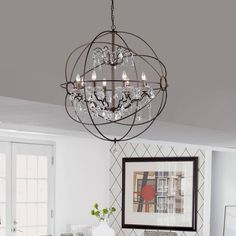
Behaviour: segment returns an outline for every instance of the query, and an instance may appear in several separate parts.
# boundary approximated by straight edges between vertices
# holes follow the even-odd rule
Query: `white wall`
[[[56,169],[56,231],[61,232],[65,230],[65,224],[89,224],[97,222],[90,214],[91,208],[95,202],[97,202],[103,205],[107,205],[109,201],[108,198],[109,181],[108,172],[109,168],[108,164],[110,159],[108,155],[109,149],[106,143],[102,143],[95,140],[82,139],[76,138],[63,137],[56,140],[56,157],[57,155]]]
[[[93,224],[97,223],[96,219],[90,216],[90,210],[93,203],[97,202],[103,205],[109,205],[109,169],[110,155],[109,151],[110,147],[108,143],[100,141],[94,138],[83,136],[74,137],[67,135],[44,135],[13,132],[8,132],[0,131],[0,140],[9,140],[7,141],[22,140],[28,142],[49,142],[55,145],[56,161],[56,200],[55,225],[56,233],[63,232],[67,230],[67,224]],[[205,193],[204,222],[204,236],[208,236],[208,217],[209,205],[208,197],[210,186],[209,180],[208,176],[205,180]],[[161,145],[178,146],[178,144],[163,142],[158,142]],[[210,169],[206,163],[211,160],[207,158],[205,164],[206,166],[205,171],[210,173]],[[158,143],[150,140],[146,141],[148,145]],[[204,147],[206,151],[209,148]],[[197,148],[203,148],[198,146]],[[191,147],[191,145],[186,146]]]
[[[224,209],[225,205],[236,205],[236,152],[213,152],[212,165],[212,182],[211,215],[211,236],[222,236],[223,234],[224,213]]]
[[[93,224],[97,222],[90,214],[90,210],[95,201],[103,205],[107,205],[109,202],[109,146],[107,143],[99,141],[93,138],[81,137],[60,136],[46,135],[39,135],[11,132],[0,132],[0,140],[15,141],[22,140],[26,142],[52,142],[55,146],[56,161],[55,212],[55,227],[56,233],[65,232],[67,228],[67,224]]]

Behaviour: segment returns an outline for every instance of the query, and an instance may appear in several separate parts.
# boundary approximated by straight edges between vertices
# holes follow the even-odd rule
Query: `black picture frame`
[[[198,158],[199,157],[196,156],[192,157],[153,157],[131,158],[123,158],[122,161],[122,228],[143,229],[167,230],[180,231],[197,231],[197,209],[198,187]],[[154,162],[192,162],[192,217],[191,222],[191,226],[180,226],[174,225],[176,226],[170,225],[156,225],[145,223],[146,224],[134,223],[136,222],[128,223],[126,221],[126,168],[129,163],[135,163],[133,162],[139,163],[145,166],[145,163]],[[145,168],[144,166],[144,170],[145,172]]]

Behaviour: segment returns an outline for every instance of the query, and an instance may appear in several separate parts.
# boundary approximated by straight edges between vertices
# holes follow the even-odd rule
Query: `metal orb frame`
[[[166,104],[167,98],[167,71],[165,66],[150,45],[142,38],[132,33],[121,31],[117,31],[114,29],[101,32],[89,43],[84,44],[74,49],[70,54],[66,62],[65,69],[65,73],[66,83],[61,84],[61,87],[66,90],[65,103],[65,109],[70,118],[76,122],[82,124],[87,131],[96,137],[102,140],[115,142],[122,141],[127,141],[137,137],[145,132],[153,123],[163,110]],[[87,68],[88,60],[92,52],[92,47],[97,45],[106,45],[111,46],[114,50],[114,47],[119,47],[125,50],[132,52],[134,59],[138,58],[148,65],[154,73],[156,77],[156,81],[152,81],[148,82],[155,92],[155,97],[143,106],[137,108],[130,114],[117,120],[104,120],[104,117],[95,118],[92,111],[89,106],[89,101],[85,100],[85,104],[87,116],[87,121],[83,120],[78,112],[70,109],[72,104],[70,97],[72,93],[72,90],[76,88],[75,73],[77,72],[77,68],[83,57],[85,57],[83,64],[83,72],[81,76],[84,82],[83,92],[86,98],[86,86],[94,82],[94,81],[85,77],[95,69],[93,68]],[[159,102],[158,108],[156,110],[154,115],[149,119],[141,122],[137,122],[137,114],[150,104],[156,103]],[[130,37],[139,41],[152,53],[149,54],[139,54],[130,48],[124,37]],[[127,128],[124,132],[124,134],[118,137],[110,138],[110,135],[106,135],[102,129],[106,126],[114,125]],[[120,66],[120,62],[104,65],[104,62],[94,68],[101,66],[111,66],[111,79],[106,80],[106,82],[112,83],[111,90],[114,89],[116,84],[120,83],[124,80],[114,78],[114,73],[116,66]],[[136,76],[137,77],[129,82],[138,86],[144,81],[139,79],[135,61],[133,68]],[[110,42],[103,39],[103,38],[111,35],[112,41]],[[115,42],[115,37],[121,41],[119,44]],[[96,80],[97,83],[102,82],[102,80]],[[136,105],[141,101],[137,100]],[[96,121],[100,118],[100,122]]]

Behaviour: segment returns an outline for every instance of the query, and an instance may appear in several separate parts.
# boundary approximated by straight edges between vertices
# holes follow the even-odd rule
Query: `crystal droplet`
[[[136,121],[137,120],[139,122],[142,120],[141,115],[137,115]]]
[[[150,102],[147,106],[148,112],[148,119],[151,120],[152,118],[152,113],[151,104]]]
[[[131,65],[134,66],[135,65],[134,62],[134,57],[132,53],[131,60]]]
[[[118,152],[117,144],[115,144],[113,150],[113,154],[117,154]]]

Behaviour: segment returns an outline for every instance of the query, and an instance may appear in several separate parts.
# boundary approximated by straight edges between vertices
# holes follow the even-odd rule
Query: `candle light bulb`
[[[141,77],[143,81],[146,81],[147,80],[146,75],[143,71]]]
[[[81,86],[84,86],[84,81],[82,77],[81,80]]]
[[[81,80],[79,73],[76,75],[76,82],[80,82]]]
[[[107,83],[105,78],[104,78],[102,83],[103,87],[106,87],[106,83]]]
[[[92,73],[92,80],[95,81],[97,77],[97,75],[95,69]]]
[[[127,75],[125,71],[123,71],[122,76],[123,81],[124,80],[127,80]]]
[[[125,83],[126,86],[129,86],[130,83],[128,79]]]

